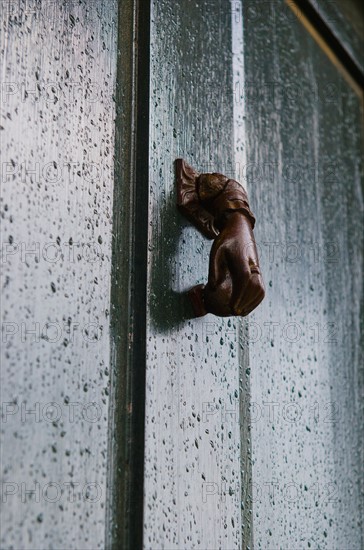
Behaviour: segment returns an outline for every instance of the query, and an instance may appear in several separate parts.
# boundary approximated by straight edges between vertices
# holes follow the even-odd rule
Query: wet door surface
[[[190,0],[40,3],[9,2],[4,14],[1,50],[4,61],[1,103],[2,329],[2,548],[70,548],[223,549],[362,548],[363,406],[362,336],[363,274],[362,100],[357,76],[345,76],[304,24],[303,14],[281,2]],[[248,318],[191,317],[184,292],[207,280],[210,243],[176,211],[174,160],[180,156],[200,171],[219,171],[245,185],[257,221],[255,230],[267,292],[264,303]],[[355,33],[346,22],[345,8],[332,32],[361,70]],[[327,26],[332,19],[332,7],[317,1]]]
[[[362,373],[359,353],[362,298],[362,177],[360,161],[362,145],[362,108],[360,92],[342,74],[304,26],[299,11],[295,13],[283,3],[221,2],[175,3],[165,1],[152,4],[151,35],[150,143],[145,455],[144,540],[145,548],[264,548],[361,548],[362,542],[360,497],[362,469]],[[266,300],[248,320],[215,318],[185,319],[182,293],[194,284],[206,281],[210,243],[176,213],[173,160],[181,156],[202,171],[220,171],[239,180],[247,188],[257,220],[256,232],[267,290]]]

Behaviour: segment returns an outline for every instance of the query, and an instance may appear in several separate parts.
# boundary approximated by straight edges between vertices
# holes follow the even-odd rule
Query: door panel
[[[1,56],[3,60],[1,90],[1,224],[2,228],[1,287],[2,330],[1,357],[2,444],[1,449],[2,487],[2,513],[1,548],[62,548],[104,548],[106,488],[108,457],[108,418],[110,355],[109,332],[113,173],[114,109],[113,97],[116,75],[116,41],[117,3],[112,0],[105,3],[101,1],[60,2],[2,2]]]
[[[198,169],[232,174],[235,169],[234,119],[231,3],[203,1],[196,4],[186,1],[165,0],[152,3],[151,33],[150,148],[150,178],[146,398],[144,543],[146,548],[238,548],[249,539],[249,518],[242,523],[241,490],[242,463],[246,474],[249,444],[243,422],[240,426],[240,391],[245,392],[247,362],[242,323],[237,319],[222,319],[210,315],[200,319],[192,319],[183,293],[192,286],[207,280],[210,243],[178,214],[176,207],[174,160],[181,157]]]
[[[260,246],[262,267],[267,283],[267,296],[262,305],[250,318],[250,354],[252,393],[255,415],[252,421],[254,538],[255,548],[363,548],[363,533],[360,524],[363,511],[361,498],[363,470],[363,379],[360,325],[363,303],[363,197],[361,157],[362,149],[362,106],[361,99],[305,29],[298,18],[282,17],[268,9],[268,3],[262,3],[259,16],[251,26],[248,14],[244,21],[246,82],[244,99],[247,115],[248,160],[256,169],[248,184],[258,217],[256,236]]]

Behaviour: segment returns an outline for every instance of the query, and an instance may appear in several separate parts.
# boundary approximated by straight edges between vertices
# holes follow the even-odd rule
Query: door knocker
[[[255,219],[250,209],[246,191],[239,183],[221,174],[215,173],[199,174],[182,159],[176,159],[177,205],[182,214],[187,218],[207,237],[214,240],[210,254],[208,280],[207,284],[194,286],[188,293],[196,318],[209,313],[219,316],[248,316],[261,302],[266,294],[259,264],[258,254],[253,231]]]

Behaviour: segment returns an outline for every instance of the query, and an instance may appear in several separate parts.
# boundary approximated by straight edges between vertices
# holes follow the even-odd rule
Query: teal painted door
[[[357,86],[353,87],[305,28],[301,12],[295,13],[282,2],[163,2],[152,2],[151,31],[148,267],[144,519],[144,548],[358,548],[363,545],[361,492],[363,468],[363,383],[360,324],[362,318],[363,242],[363,185],[361,168],[362,132],[362,97]],[[176,213],[173,160],[181,156],[200,170],[221,172],[236,178],[246,187],[257,219],[256,233],[267,290],[265,301],[247,320],[213,318],[185,319],[183,291],[207,278],[210,243]]]
[[[3,62],[1,96],[2,344],[1,348],[2,452],[2,548],[147,549],[363,549],[363,358],[362,353],[363,287],[362,58],[360,3],[353,0],[335,3],[299,1],[300,9],[280,0],[269,2],[250,0],[127,0],[100,2],[3,2],[1,48]],[[207,280],[211,244],[177,212],[174,161],[181,157],[202,172],[218,171],[243,183],[257,220],[255,231],[266,288],[266,300],[249,318],[191,317],[184,291]],[[345,75],[336,60],[347,66]]]

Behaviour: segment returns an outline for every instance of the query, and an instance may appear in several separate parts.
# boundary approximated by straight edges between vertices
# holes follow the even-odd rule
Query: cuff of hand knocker
[[[223,226],[229,212],[238,211],[242,212],[250,221],[253,229],[255,224],[255,218],[249,207],[248,199],[246,191],[239,183],[234,180],[229,179],[219,174],[203,174],[198,178],[197,187],[197,191],[200,201],[204,206],[214,217],[215,226],[219,229]]]

